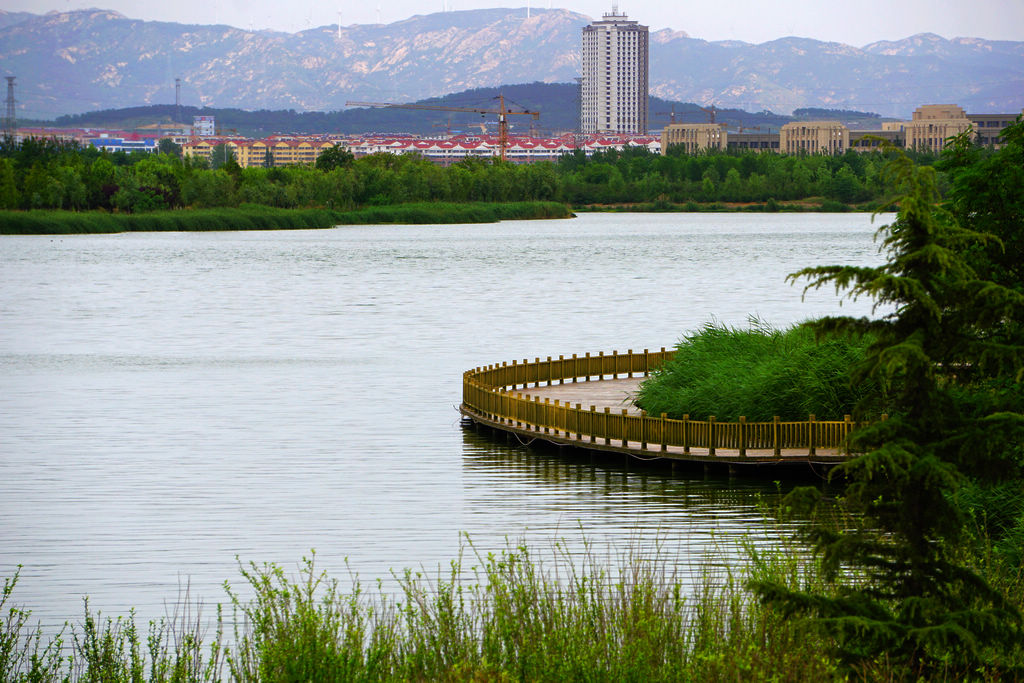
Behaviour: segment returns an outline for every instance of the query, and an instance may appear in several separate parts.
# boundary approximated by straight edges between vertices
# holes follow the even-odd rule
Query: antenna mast
[[[181,77],[175,79],[175,105],[176,109],[175,114],[175,123],[181,123],[181,114],[180,110],[181,106]]]
[[[8,85],[7,90],[6,109],[4,121],[4,136],[13,138],[16,131],[16,116],[15,109],[16,101],[14,95],[15,76],[7,76],[6,78]]]

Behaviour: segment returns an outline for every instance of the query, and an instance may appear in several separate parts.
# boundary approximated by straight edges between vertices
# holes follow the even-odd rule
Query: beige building
[[[200,157],[210,161],[214,146],[223,142],[232,153],[236,161],[242,168],[272,166],[278,167],[301,164],[312,165],[323,151],[333,146],[334,142],[317,138],[277,139],[266,140],[230,139],[191,139],[183,145],[183,154],[187,156]]]
[[[849,147],[849,131],[847,127],[838,121],[809,121],[787,123],[781,127],[779,135],[779,152],[785,154],[843,154]]]
[[[941,152],[948,138],[958,135],[971,128],[972,122],[960,106],[949,104],[924,105],[915,110],[911,121],[904,123],[905,145],[907,149],[931,152],[937,154]]]
[[[661,138],[662,155],[666,153],[669,146],[676,145],[682,145],[688,155],[707,150],[725,150],[728,145],[728,135],[724,124],[704,123],[679,123],[669,125],[664,128]]]

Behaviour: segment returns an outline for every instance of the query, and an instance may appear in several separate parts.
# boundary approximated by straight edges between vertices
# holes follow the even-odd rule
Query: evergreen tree
[[[948,202],[951,212],[962,222],[970,221],[979,228],[1000,238],[979,249],[973,263],[986,277],[1024,291],[1024,179],[1024,116],[1018,116],[1016,122],[1001,132],[1003,146],[995,151],[980,148],[972,141],[968,132],[957,137],[936,166],[949,177],[950,187]]]
[[[850,480],[844,499],[861,523],[852,531],[818,528],[810,534],[835,591],[828,595],[790,590],[775,583],[754,584],[763,599],[792,613],[809,614],[834,640],[837,653],[853,671],[866,675],[874,661],[903,667],[907,676],[966,675],[1008,667],[1009,654],[1024,638],[1020,612],[977,573],[959,562],[959,544],[965,543],[965,510],[957,505],[957,491],[967,482],[989,485],[1020,478],[1024,437],[1020,379],[1024,365],[1024,338],[1008,338],[1002,331],[1017,328],[1024,319],[1024,295],[978,275],[966,255],[995,238],[958,225],[952,215],[939,209],[934,169],[918,166],[901,154],[886,169],[899,194],[897,220],[878,231],[889,260],[880,267],[827,266],[802,269],[790,278],[808,280],[807,289],[834,286],[851,298],[870,296],[886,314],[877,319],[832,317],[809,323],[821,337],[869,334],[875,338],[855,376],[876,381],[884,390],[891,419],[878,419],[851,434],[850,448],[861,455],[836,470]],[[813,497],[813,490],[802,489],[793,495],[792,502]]]

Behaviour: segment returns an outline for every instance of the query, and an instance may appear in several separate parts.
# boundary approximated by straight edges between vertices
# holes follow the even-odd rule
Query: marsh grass
[[[723,569],[725,558],[709,558],[698,582],[661,548],[651,552],[627,551],[609,566],[589,550],[575,555],[559,543],[542,559],[523,544],[485,555],[466,542],[466,553],[435,574],[407,571],[397,576],[400,589],[396,596],[364,591],[356,579],[347,590],[316,567],[315,554],[303,561],[294,577],[274,564],[240,564],[240,589],[227,586],[229,602],[208,633],[195,612],[149,624],[148,636],[136,627],[134,615],[105,620],[88,609],[83,624],[71,628],[70,647],[64,648],[60,636],[48,642],[28,625],[28,612],[18,611],[6,627],[1,656],[20,665],[4,667],[4,681],[291,681],[304,680],[387,681],[587,681],[831,679],[836,670],[825,654],[825,644],[800,626],[761,606],[745,587],[746,579],[766,574],[804,585],[816,575],[797,552],[769,554],[750,551],[750,559],[736,573]]]
[[[783,420],[806,420],[810,413],[827,420],[841,419],[863,400],[874,396],[873,385],[862,383],[855,388],[851,382],[851,373],[862,357],[868,340],[835,339],[817,343],[812,331],[802,326],[779,330],[752,318],[747,329],[731,328],[710,322],[697,332],[687,336],[677,345],[674,358],[666,363],[641,385],[637,403],[650,414],[666,413],[677,419],[688,413],[691,419],[704,419],[713,414],[718,420],[735,420],[744,415],[748,421],[771,421],[776,414]]]
[[[567,218],[573,215],[563,203],[547,202],[480,203],[425,203],[370,207],[348,211],[336,211],[325,209],[280,209],[251,205],[238,208],[188,209],[129,214],[111,213],[99,211],[84,212],[62,211],[0,211],[0,234],[88,234],[130,232],[271,230],[331,228],[340,225],[389,224],[444,224],[483,223],[509,220]]]
[[[555,542],[552,552],[537,553],[524,545],[510,545],[500,552],[481,553],[467,540],[459,557],[435,573],[408,570],[397,575],[398,593],[366,592],[354,576],[347,589],[316,566],[316,553],[303,560],[294,576],[276,564],[239,564],[241,582],[237,588],[226,584],[229,600],[210,625],[187,597],[177,613],[139,630],[133,615],[105,620],[86,605],[84,622],[48,639],[29,624],[30,612],[6,607],[18,577],[6,581],[0,609],[8,609],[0,636],[0,670],[3,681],[619,681],[766,681],[907,680],[899,668],[879,660],[858,671],[845,670],[831,654],[831,643],[812,623],[764,606],[747,587],[767,580],[828,595],[832,591],[805,547],[786,541],[768,550],[747,542],[745,561],[723,547],[690,565],[682,564],[660,542],[625,551],[609,562],[586,542],[582,553]],[[993,556],[973,555],[968,559],[1012,584],[1012,594],[1022,599],[1022,575]],[[997,679],[980,671],[978,680]]]

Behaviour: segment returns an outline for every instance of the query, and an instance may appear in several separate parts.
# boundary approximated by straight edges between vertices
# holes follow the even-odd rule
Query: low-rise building
[[[669,146],[681,145],[687,154],[693,154],[703,151],[710,150],[719,151],[727,149],[729,137],[724,124],[706,123],[673,123],[664,128],[661,138],[661,153],[665,154]]]
[[[859,152],[868,152],[879,151],[889,144],[896,148],[903,148],[905,144],[905,133],[900,126],[895,129],[885,130],[849,131],[850,149]]]
[[[937,154],[941,152],[948,139],[964,132],[972,127],[972,122],[960,106],[950,104],[924,105],[914,111],[911,121],[904,123],[906,149],[928,151]]]
[[[787,154],[826,154],[831,155],[844,153],[849,147],[849,131],[847,127],[838,121],[807,121],[786,123],[781,127],[779,135],[779,152]]]
[[[741,132],[739,133],[731,133],[728,137],[728,145],[727,149],[731,151],[750,152],[779,152],[780,138],[779,133],[747,133]]]
[[[134,137],[112,137],[105,135],[88,139],[88,143],[94,147],[111,152],[128,152],[126,153],[138,152],[153,153],[158,151],[158,139],[154,137],[152,138]]]
[[[967,118],[971,121],[974,129],[976,142],[983,146],[1001,147],[1004,142],[1000,135],[1001,131],[1016,122],[1016,116],[1008,114],[968,114]]]

